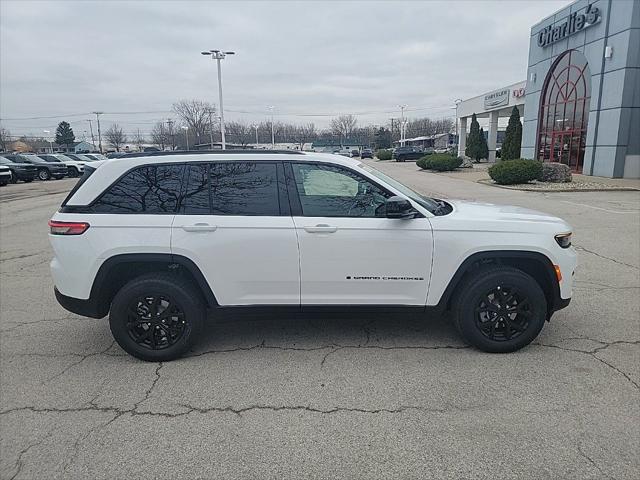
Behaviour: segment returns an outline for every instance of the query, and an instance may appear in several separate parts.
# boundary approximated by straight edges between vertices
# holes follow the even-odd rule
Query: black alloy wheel
[[[512,286],[499,285],[480,300],[479,304],[476,309],[476,325],[482,334],[493,341],[506,341],[515,338],[527,330],[532,313],[530,309],[529,300],[525,293]]]
[[[188,328],[187,319],[183,311],[177,303],[169,297],[164,295],[150,295],[134,299],[127,311],[126,325],[128,334],[133,341],[142,347],[153,350],[161,350],[173,345],[181,339]]]
[[[43,181],[49,180],[51,177],[50,172],[46,169],[40,169],[38,172],[38,178]]]

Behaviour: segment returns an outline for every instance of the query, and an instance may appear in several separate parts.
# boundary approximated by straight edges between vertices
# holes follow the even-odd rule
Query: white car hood
[[[434,217],[444,219],[448,216],[452,220],[468,223],[479,223],[491,225],[497,230],[509,229],[514,231],[523,230],[529,230],[528,225],[533,229],[539,229],[544,224],[548,225],[552,230],[560,232],[565,231],[571,231],[571,227],[564,220],[549,214],[531,209],[517,206],[465,201],[461,200],[451,200],[447,199],[446,202],[450,203],[454,209],[450,214],[442,217]]]

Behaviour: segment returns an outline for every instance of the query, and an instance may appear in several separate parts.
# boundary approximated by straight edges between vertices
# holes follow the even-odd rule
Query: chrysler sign
[[[484,100],[484,108],[489,109],[501,106],[508,105],[509,99],[510,89],[502,89],[485,95]]]
[[[556,26],[549,25],[540,31],[537,36],[537,44],[541,47],[545,47],[562,40],[570,36],[583,30],[583,29],[598,23],[601,17],[599,9],[589,4],[584,13],[579,13],[575,12],[569,15],[563,22]]]

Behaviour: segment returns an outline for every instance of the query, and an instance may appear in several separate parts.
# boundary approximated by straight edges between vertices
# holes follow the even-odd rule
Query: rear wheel
[[[205,308],[199,293],[191,283],[169,274],[158,273],[141,276],[126,284],[116,295],[112,303],[109,320],[111,332],[119,345],[129,354],[145,361],[166,361],[176,359],[186,352],[200,335],[205,320]]]
[[[486,352],[503,353],[515,351],[527,345],[537,337],[545,322],[547,310],[546,298],[540,286],[533,277],[520,270],[511,267],[499,266],[482,268],[465,280],[458,290],[460,292],[454,300],[453,313],[454,322],[461,335],[468,343]]]
[[[38,172],[38,178],[43,181],[49,180],[51,177],[50,172],[46,169],[40,169]]]

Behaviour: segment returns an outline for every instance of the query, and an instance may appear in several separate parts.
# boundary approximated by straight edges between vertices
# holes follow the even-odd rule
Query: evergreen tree
[[[477,118],[475,112],[472,116],[472,118],[469,135],[468,134],[465,150],[465,155],[471,158],[477,162],[482,158],[486,158],[482,156],[483,150],[483,141],[481,137],[480,128]]]
[[[56,133],[55,142],[59,145],[68,145],[72,144],[75,140],[75,136],[71,127],[69,123],[65,121],[61,121],[56,129]]]
[[[501,152],[501,159],[504,160],[519,159],[521,152],[522,128],[522,124],[520,120],[520,114],[517,107],[515,105],[512,110],[506,130],[504,142],[503,141]]]
[[[480,141],[479,158],[482,159],[488,159],[489,153],[487,139],[484,133],[484,132],[483,128],[480,128],[480,137],[481,143]]]

